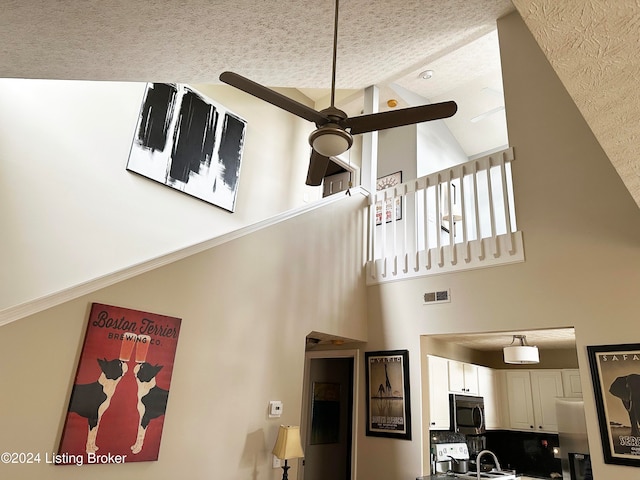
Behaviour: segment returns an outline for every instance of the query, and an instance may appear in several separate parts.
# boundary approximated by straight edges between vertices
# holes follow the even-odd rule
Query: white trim
[[[35,299],[5,309],[0,312],[0,326],[39,312],[128,279],[231,241],[273,225],[282,222],[343,199],[344,195],[333,195],[304,206],[291,210],[206,241],[139,263],[123,269]],[[367,197],[367,192],[358,187],[352,187],[351,194],[359,193]]]

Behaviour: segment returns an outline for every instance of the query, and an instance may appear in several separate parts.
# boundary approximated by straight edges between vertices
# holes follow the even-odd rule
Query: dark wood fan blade
[[[352,135],[402,126],[451,117],[456,113],[457,109],[456,103],[452,101],[414,107],[397,110],[376,113],[345,119],[344,126],[349,129]]]
[[[318,126],[326,124],[329,120],[326,116],[307,106],[244,77],[232,72],[223,72],[219,77],[221,81],[225,83],[241,90],[251,95],[302,118],[314,123]]]
[[[307,177],[306,184],[312,186],[318,186],[321,184],[327,170],[330,160],[330,158],[319,154],[314,150],[312,150]]]

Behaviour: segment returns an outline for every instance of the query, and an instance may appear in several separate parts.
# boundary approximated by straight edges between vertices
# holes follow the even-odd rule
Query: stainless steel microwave
[[[484,401],[483,397],[461,395],[455,394],[450,394],[451,431],[458,433],[476,435],[485,433],[485,422]]]

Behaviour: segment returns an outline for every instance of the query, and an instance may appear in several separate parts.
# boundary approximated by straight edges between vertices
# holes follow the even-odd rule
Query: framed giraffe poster
[[[94,303],[91,306],[83,345],[70,396],[59,448],[51,463],[65,465],[126,463],[157,460],[164,422],[181,320],[177,318],[120,307]]]
[[[367,413],[366,435],[411,440],[411,427],[408,350],[395,350],[392,351],[365,352],[366,372],[366,407]]]

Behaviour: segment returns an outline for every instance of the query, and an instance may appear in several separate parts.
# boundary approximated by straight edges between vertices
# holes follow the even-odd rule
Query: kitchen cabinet
[[[478,395],[478,366],[457,361],[449,360],[448,363],[448,379],[449,391],[453,393],[457,393],[469,395]]]
[[[500,378],[498,372],[488,367],[477,366],[478,384],[478,394],[484,398],[485,426],[489,430],[502,428],[499,387],[499,382]]]
[[[567,397],[580,398],[583,396],[582,391],[582,387],[579,370],[577,369],[563,369],[561,373],[562,375],[563,389],[564,397],[567,398]]]
[[[509,427],[518,430],[533,430],[535,421],[533,410],[533,403],[531,391],[531,386],[530,375],[528,371],[521,370],[505,371],[505,377],[507,389],[507,395],[509,411]]]
[[[428,389],[430,425],[429,429],[436,430],[448,430],[450,427],[450,413],[448,383],[448,360],[444,358],[433,356],[427,356],[428,372],[429,377],[428,382]]]
[[[558,432],[557,419],[555,409],[555,398],[563,396],[563,387],[561,370],[540,369],[542,370],[514,370],[506,371],[507,392],[509,412],[510,428],[520,430],[543,432]]]
[[[563,388],[561,371],[557,370],[531,370],[531,386],[534,410],[534,415],[536,422],[537,431],[543,431],[558,432],[558,425],[556,411],[556,398],[563,397]]]

